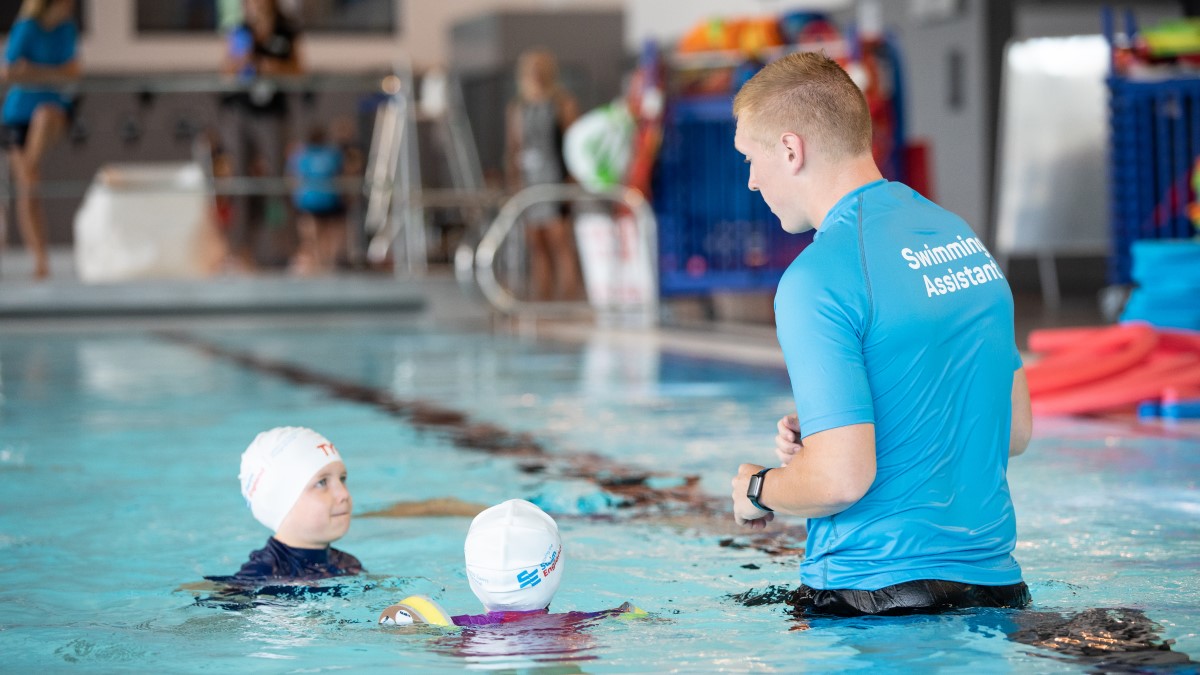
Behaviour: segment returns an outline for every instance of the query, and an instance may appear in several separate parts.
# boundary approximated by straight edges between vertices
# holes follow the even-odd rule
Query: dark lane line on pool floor
[[[161,331],[154,335],[171,342],[193,348],[211,357],[229,361],[254,372],[275,377],[295,385],[320,389],[332,398],[370,406],[403,420],[418,430],[437,433],[460,449],[513,459],[521,471],[551,479],[573,479],[591,482],[610,498],[613,508],[630,519],[649,520],[739,536],[739,540],[721,539],[720,546],[736,548],[752,547],[772,555],[797,555],[803,552],[804,527],[775,527],[772,532],[751,534],[740,531],[732,522],[726,500],[702,493],[698,476],[675,476],[627,465],[593,452],[551,453],[532,434],[510,431],[492,423],[472,420],[470,414],[427,400],[400,399],[385,389],[306,369],[294,364],[224,347],[185,332]],[[434,514],[420,504],[401,503],[363,516],[368,517],[397,517]],[[444,515],[464,515],[472,505],[454,500]]]

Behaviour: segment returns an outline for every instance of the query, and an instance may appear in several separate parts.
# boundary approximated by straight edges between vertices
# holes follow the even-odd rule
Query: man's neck
[[[883,178],[871,154],[866,154],[828,167],[824,176],[815,183],[820,187],[814,191],[814,197],[810,202],[809,215],[815,227],[820,228],[829,212],[843,197],[858,188]]]

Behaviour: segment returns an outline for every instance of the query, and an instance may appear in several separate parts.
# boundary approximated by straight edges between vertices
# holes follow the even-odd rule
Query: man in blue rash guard
[[[742,464],[732,482],[735,521],[753,528],[763,528],[776,512],[808,518],[808,539],[795,601],[801,611],[840,615],[925,613],[972,606],[1025,607],[1031,600],[1012,552],[1016,541],[1015,518],[1006,477],[1008,458],[1024,451],[1032,429],[1028,390],[1014,336],[1012,295],[999,266],[964,221],[901,184],[884,180],[871,154],[871,122],[863,94],[837,64],[821,54],[797,53],[770,64],[742,87],[734,102],[735,146],[750,165],[749,190],[758,191],[789,233],[818,229],[813,243],[800,254],[781,279],[775,300],[777,332],[792,384],[797,413],[780,420],[776,442],[781,468]]]
[[[330,546],[349,530],[353,502],[346,485],[347,472],[339,452],[328,439],[310,429],[295,427],[280,427],[259,434],[243,454],[240,475],[242,492],[256,519],[275,532],[263,548],[252,552],[248,561],[232,576],[206,577],[210,580],[242,585],[282,582],[311,581],[363,572],[362,564],[354,556]]]

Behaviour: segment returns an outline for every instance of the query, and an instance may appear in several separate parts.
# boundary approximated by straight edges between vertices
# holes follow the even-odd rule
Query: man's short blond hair
[[[853,157],[870,151],[872,135],[870,114],[863,93],[839,65],[822,53],[802,52],[788,55],[766,66],[744,85],[734,99],[733,113],[752,138],[768,146],[774,145],[781,134],[793,132],[816,144],[816,150],[833,159]]]

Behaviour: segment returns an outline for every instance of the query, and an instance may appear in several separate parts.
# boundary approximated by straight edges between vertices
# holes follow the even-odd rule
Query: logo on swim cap
[[[540,564],[540,568],[543,576],[547,576],[555,570],[561,551],[561,547],[549,553],[549,561],[545,561]]]
[[[535,586],[542,581],[537,569],[530,569],[518,573],[516,578],[520,585],[520,588]]]

